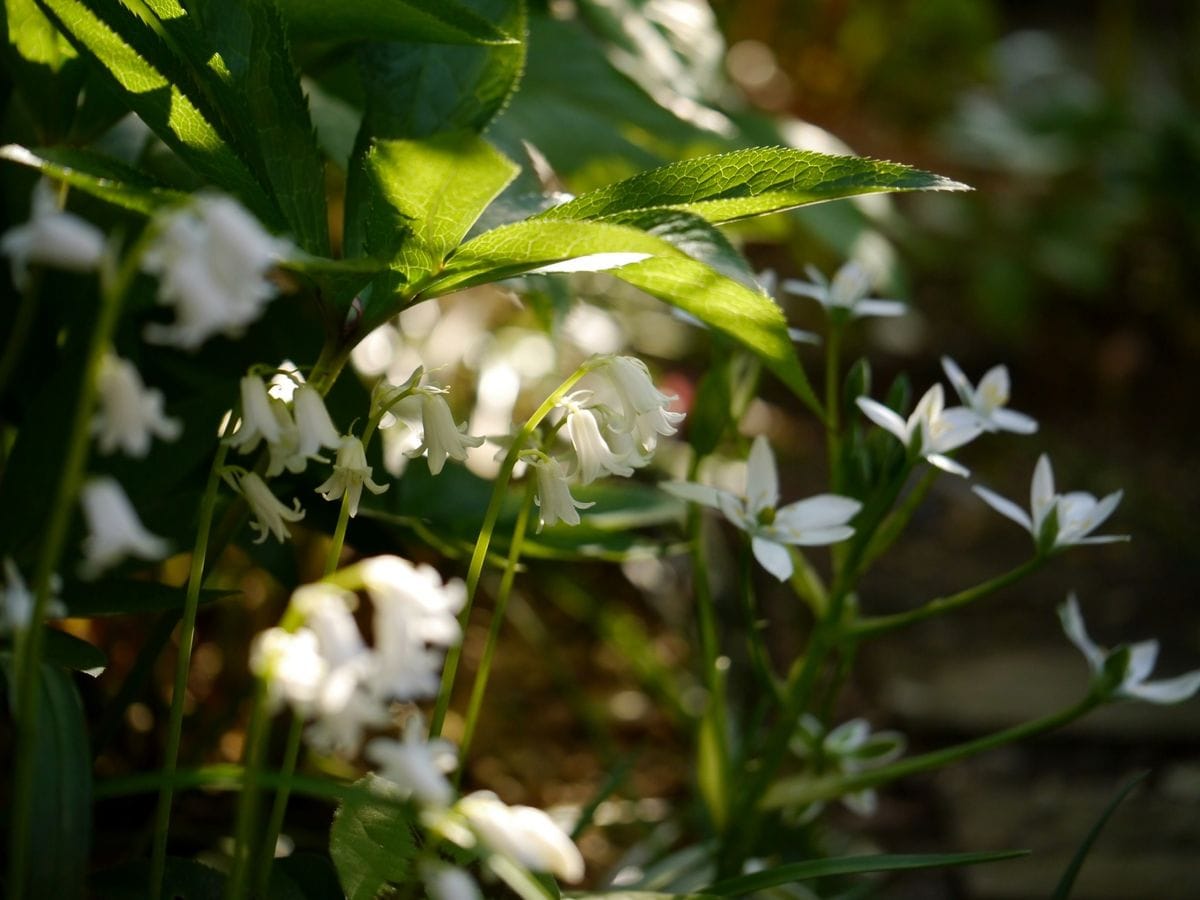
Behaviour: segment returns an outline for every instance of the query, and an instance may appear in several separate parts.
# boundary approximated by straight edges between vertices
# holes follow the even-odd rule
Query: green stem
[[[14,713],[18,724],[12,800],[8,895],[15,900],[23,900],[28,890],[28,861],[32,838],[28,832],[37,760],[35,758],[39,695],[38,687],[44,647],[44,628],[52,578],[60,563],[76,498],[81,487],[90,447],[90,434],[100,369],[116,326],[123,297],[135,276],[145,239],[144,235],[128,254],[115,274],[111,274],[102,260],[100,302],[92,332],[62,471],[32,583],[34,602],[27,629],[17,635],[17,695]]]
[[[196,537],[193,549],[179,636],[178,655],[169,718],[166,750],[162,768],[168,776],[176,769],[180,749],[184,708],[194,640],[196,619],[220,481],[220,471],[225,463],[229,445],[219,438],[199,511]],[[150,898],[158,900],[162,893],[173,791],[168,780],[158,797],[151,863]]]
[[[35,272],[32,277],[32,288],[21,293],[11,331],[6,342],[3,353],[0,357],[0,395],[4,392],[15,369],[28,345],[30,333],[34,324],[38,307],[37,298],[41,281],[41,272]]]
[[[490,545],[491,539],[505,499],[509,482],[520,453],[540,423],[579,380],[595,368],[607,362],[607,358],[592,358],[581,365],[543,402],[518,431],[499,469],[470,562],[466,582],[466,600],[458,618],[464,634],[469,620],[475,594]],[[462,650],[461,643],[453,646],[448,651],[430,727],[430,738],[440,736],[449,705]]]
[[[831,489],[835,493],[839,492],[842,484],[841,461],[841,401],[839,387],[839,381],[841,330],[840,324],[831,321],[826,340],[825,365],[825,419],[827,450]]]
[[[238,804],[232,864],[226,887],[225,895],[228,900],[240,900],[248,895],[248,872],[255,845],[255,832],[259,810],[259,779],[265,754],[270,722],[267,700],[265,679],[257,679],[250,720],[247,729],[243,771],[243,784]]]
[[[859,641],[880,636],[928,619],[956,610],[1020,580],[1040,568],[1046,560],[1046,556],[1036,556],[1008,572],[966,590],[947,596],[936,598],[915,609],[886,616],[864,618],[845,628],[840,633],[839,640]]]
[[[474,682],[466,716],[459,752],[460,759],[466,759],[475,731],[500,634],[505,618],[506,609],[518,565],[535,494],[535,484],[532,479],[527,483],[525,496],[515,524],[508,556],[496,599],[486,644]],[[463,767],[460,767],[455,776],[456,782],[461,779]]]
[[[756,606],[753,582],[754,561],[749,536],[744,534],[740,550],[738,595],[746,630],[747,650],[749,658],[762,690],[772,699],[782,705],[783,697],[775,675],[772,670],[770,659],[764,643]]]
[[[777,782],[763,798],[761,806],[765,810],[796,806],[839,797],[850,793],[880,786],[898,779],[940,768],[983,752],[1027,739],[1060,728],[1081,717],[1103,703],[1104,698],[1091,694],[1082,701],[1064,710],[961,744],[907,759],[881,768],[849,775],[813,779],[805,776],[797,776]]]
[[[932,466],[928,466],[915,487],[909,493],[900,505],[885,517],[864,550],[859,566],[860,572],[888,549],[902,533],[916,511],[924,501],[937,478],[940,470]]]

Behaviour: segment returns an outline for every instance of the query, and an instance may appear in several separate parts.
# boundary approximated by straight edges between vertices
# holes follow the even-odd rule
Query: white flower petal
[[[1094,675],[1099,673],[1103,668],[1107,654],[1096,644],[1091,639],[1087,633],[1076,596],[1072,593],[1058,611],[1065,633],[1070,640],[1084,655]]]
[[[790,553],[785,546],[757,535],[752,537],[751,544],[754,556],[767,571],[782,582],[790,578],[794,571],[794,567]]]
[[[990,421],[1001,430],[1021,434],[1032,434],[1037,432],[1038,424],[1036,420],[1029,416],[1016,411],[1002,408],[994,410],[991,414]]]
[[[746,490],[745,494],[749,515],[755,515],[766,508],[774,508],[779,500],[779,489],[777,468],[774,455],[767,439],[760,434],[753,442],[748,460]]]
[[[935,454],[929,454],[924,457],[928,463],[948,473],[964,477],[970,477],[970,471],[968,468],[954,460],[942,454],[933,453]]]
[[[860,397],[855,401],[863,413],[877,425],[894,435],[907,447],[909,436],[906,422],[899,414],[875,400],[865,397]]]
[[[1013,502],[991,490],[978,484],[971,488],[976,494],[995,510],[1018,524],[1033,534],[1033,524],[1028,514]]]
[[[713,509],[721,509],[719,495],[725,493],[712,487],[691,482],[674,481],[670,482],[660,482],[659,487],[671,495],[688,502],[694,502]]]
[[[856,515],[863,508],[860,502],[851,498],[834,494],[821,494],[800,501],[794,502],[778,509],[773,523],[776,528],[792,531],[803,531],[809,529],[843,525]]]
[[[1159,704],[1174,704],[1188,699],[1200,691],[1200,669],[1172,678],[1132,685],[1124,689],[1123,693],[1132,698]]]

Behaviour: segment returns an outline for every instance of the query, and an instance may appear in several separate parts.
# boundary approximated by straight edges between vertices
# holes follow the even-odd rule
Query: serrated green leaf
[[[538,215],[544,219],[599,219],[633,210],[667,207],[689,211],[715,224],[786,210],[809,204],[869,193],[924,190],[964,190],[965,186],[943,177],[894,163],[777,147],[747,149],[672,163],[588,193]]]
[[[413,859],[416,853],[411,810],[401,807],[358,797],[350,797],[343,801],[336,813],[330,831],[330,854],[334,861],[342,887],[349,900],[373,900],[388,883],[404,883],[413,876]],[[368,775],[364,783],[369,784],[376,777]]]
[[[82,705],[71,676],[43,662],[38,675],[38,717],[35,743],[32,800],[29,821],[22,823],[36,842],[36,852],[31,853],[28,897],[83,897],[91,839],[92,805],[92,766]],[[9,709],[14,708],[14,665],[10,654],[0,655],[0,664],[9,686]]]
[[[181,202],[187,199],[187,195],[158,185],[140,173],[115,160],[86,150],[63,147],[29,149],[15,144],[0,147],[0,158],[33,168],[101,200],[139,213],[150,214],[161,206]]]
[[[115,0],[92,0],[86,5],[78,0],[37,0],[81,54],[92,59],[108,75],[131,109],[173,150],[200,175],[239,197],[257,216],[276,229],[282,225],[279,214],[256,178],[231,148],[227,132],[221,131],[219,118],[208,109],[209,103],[188,75],[184,64],[148,25]]]
[[[38,8],[34,0],[4,0],[0,13],[0,30],[6,38],[0,46],[5,69],[11,78],[39,132],[40,139],[50,141],[60,139],[68,130],[74,117],[79,90],[84,76],[84,67],[75,50]]]
[[[678,257],[654,257],[613,270],[613,275],[679,308],[748,348],[809,407],[820,415],[821,407],[796,354],[782,310],[768,297],[724,276],[700,262],[682,255]]]
[[[451,0],[359,0],[345,4],[331,4],[324,0],[278,0],[280,11],[295,38],[328,41],[351,39],[421,42],[468,45],[496,45],[514,43],[515,39],[467,6]]]
[[[386,202],[406,226],[407,233],[395,265],[410,282],[439,268],[443,260],[459,243],[486,207],[517,174],[517,167],[478,135],[467,131],[415,140],[381,140],[372,145],[365,162],[376,197]]]
[[[803,880],[833,876],[975,865],[1013,859],[1028,855],[1028,850],[945,854],[930,854],[854,856],[814,860],[780,866],[716,883],[705,889],[711,894],[724,897],[743,896],[751,892]]]
[[[218,97],[230,127],[238,136],[238,145],[246,149],[260,181],[268,185],[285,221],[300,247],[318,256],[330,253],[324,185],[324,164],[280,14],[272,0],[209,0],[199,6],[204,36],[219,55],[220,66],[207,54],[200,62],[225,84]]]
[[[665,240],[689,256],[708,265],[725,276],[753,289],[758,289],[754,273],[746,259],[718,229],[700,216],[681,210],[659,208],[634,210],[605,217],[604,221],[636,227]]]

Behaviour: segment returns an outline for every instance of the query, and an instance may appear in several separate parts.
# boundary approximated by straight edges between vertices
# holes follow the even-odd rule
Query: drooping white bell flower
[[[595,503],[578,501],[571,495],[566,473],[557,459],[543,454],[539,454],[527,460],[533,468],[536,481],[535,502],[540,509],[538,529],[539,533],[545,527],[552,526],[560,521],[568,525],[578,525],[580,521],[578,510],[590,508]]]
[[[159,560],[168,553],[168,543],[162,538],[151,533],[145,528],[120,484],[115,479],[106,476],[89,479],[82,487],[80,499],[89,532],[82,545],[85,558],[80,569],[81,578],[92,579],[129,556],[147,560]]]
[[[977,387],[973,387],[965,374],[951,358],[943,357],[941,361],[944,371],[963,404],[975,414],[984,430],[991,432],[1006,431],[1022,434],[1031,434],[1037,431],[1038,423],[1031,417],[1007,408],[1010,394],[1010,381],[1007,367],[1000,365],[991,368],[981,379]]]
[[[454,800],[455,791],[445,776],[456,768],[458,763],[456,750],[452,742],[438,738],[429,740],[421,714],[414,714],[406,721],[402,739],[376,738],[366,744],[365,756],[380,767],[375,774],[394,785],[401,798],[413,797],[424,807],[445,808]]]
[[[596,409],[588,404],[592,396],[591,391],[577,391],[563,397],[559,404],[565,411],[565,432],[574,449],[577,463],[577,473],[582,484],[590,483],[602,475],[611,474],[627,477],[633,474],[634,468],[627,464],[623,455],[615,454],[602,435]]]
[[[270,489],[258,474],[251,472],[242,475],[237,485],[239,490],[247,502],[254,517],[254,521],[250,522],[250,528],[260,534],[253,543],[263,543],[269,534],[282,542],[291,536],[285,523],[301,521],[305,514],[298,499],[293,499],[293,506],[289,508],[276,498]]]
[[[654,385],[645,363],[636,357],[618,356],[613,358],[601,370],[613,386],[621,401],[625,417],[629,424],[628,431],[635,436],[640,447],[647,452],[654,451],[658,436],[669,436],[676,433],[678,424],[685,418],[685,413],[671,411],[668,406],[679,397],[661,392]]]
[[[751,536],[751,548],[756,559],[781,582],[791,577],[795,569],[787,545],[810,546],[827,545],[844,540],[853,535],[854,529],[847,524],[861,510],[861,503],[851,498],[834,494],[822,494],[778,508],[780,497],[775,457],[766,438],[760,435],[754,440],[748,460],[746,486],[741,496],[707,486],[688,482],[668,482],[661,485],[664,490],[682,499],[720,510],[731,523]]]
[[[0,238],[0,252],[10,258],[14,283],[22,292],[29,286],[29,265],[34,264],[76,271],[90,271],[96,269],[104,252],[105,238],[99,229],[77,216],[59,209],[54,185],[42,178],[33,189],[30,221],[9,229]]]
[[[0,635],[23,631],[28,627],[32,617],[35,601],[33,594],[27,586],[15,562],[9,557],[5,557],[3,564],[5,580],[0,589]],[[50,583],[50,591],[52,596],[47,599],[46,610],[46,618],[60,618],[67,615],[67,611],[61,600],[54,596],[61,588],[61,579],[56,575],[52,575]]]
[[[549,872],[568,882],[576,882],[582,879],[585,867],[581,854],[568,835],[542,810],[526,806],[507,806],[491,791],[477,791],[461,798],[454,807],[461,813],[480,840],[490,849],[512,859],[528,869]]]
[[[349,516],[357,516],[363,486],[378,496],[388,489],[388,485],[375,483],[372,479],[372,467],[368,466],[362,442],[359,438],[352,435],[346,435],[341,438],[333,468],[333,474],[315,490],[331,501],[339,499],[345,495],[349,496]]]
[[[871,298],[867,296],[871,289],[871,277],[863,267],[854,261],[849,261],[839,268],[831,281],[813,266],[806,266],[805,271],[811,280],[807,282],[795,279],[785,279],[782,284],[784,290],[789,293],[814,299],[821,304],[830,315],[840,315],[855,318],[870,316],[895,317],[906,313],[906,305],[900,301]]]
[[[1082,544],[1099,544],[1130,540],[1128,535],[1094,535],[1090,534],[1108,519],[1119,504],[1123,494],[1120,489],[1099,500],[1093,495],[1085,492],[1056,493],[1053,474],[1048,455],[1042,453],[1035,467],[1030,489],[1030,513],[1026,512],[1011,501],[983,486],[973,486],[973,491],[994,509],[1029,531],[1036,545],[1046,551]],[[1046,533],[1052,512],[1054,529],[1052,534]]]
[[[268,704],[274,711],[286,702],[300,717],[309,715],[322,686],[328,675],[329,665],[320,651],[317,635],[312,630],[303,627],[290,631],[277,627],[272,627],[256,635],[251,645],[249,668],[253,674],[266,680]]]
[[[941,384],[935,384],[924,394],[907,421],[891,409],[876,401],[866,397],[857,398],[857,404],[866,416],[899,439],[910,452],[915,452],[931,464],[949,473],[967,477],[970,473],[968,469],[945,454],[974,440],[984,430],[974,412],[963,407],[944,408],[944,392]]]
[[[472,436],[466,433],[466,424],[459,426],[455,424],[452,413],[444,396],[447,390],[426,386],[413,391],[420,399],[423,434],[421,443],[406,455],[413,457],[425,454],[430,472],[435,475],[440,473],[448,457],[462,463],[467,457],[467,449],[480,446],[485,439],[480,436]]]
[[[241,416],[237,430],[227,439],[230,446],[244,454],[252,452],[264,439],[269,445],[279,443],[282,435],[281,423],[272,409],[272,399],[262,378],[248,374],[240,380],[239,389],[241,405]]]
[[[1124,668],[1119,681],[1108,697],[1115,699],[1136,699],[1158,704],[1174,704],[1188,699],[1200,691],[1200,669],[1172,678],[1155,681],[1147,680],[1155,665],[1159,649],[1158,641],[1148,640],[1109,651],[1093,642],[1087,633],[1076,596],[1072,593],[1058,611],[1066,635],[1084,655],[1095,680],[1105,676],[1109,661],[1117,653],[1126,651]]]
[[[100,452],[110,454],[119,447],[129,456],[143,458],[148,453],[153,436],[169,442],[178,439],[183,427],[178,420],[166,416],[163,410],[164,397],[159,390],[146,387],[136,367],[129,361],[108,352],[102,360],[97,385],[97,410],[92,425],[92,432],[96,437]]]
[[[460,868],[453,866],[423,862],[420,868],[421,876],[431,900],[482,900],[482,895],[477,884],[468,872]]]
[[[292,403],[298,435],[298,452],[307,458],[319,458],[319,453],[322,448],[337,449],[340,443],[340,439],[320,393],[309,384],[302,384],[295,390]]]
[[[266,232],[253,216],[232,198],[221,195],[200,195],[186,205],[158,215],[152,225],[156,232],[142,259],[142,270],[159,277],[158,302],[174,308],[175,320],[170,324],[154,323],[146,327],[145,338],[152,342],[194,349],[217,334],[238,338],[278,292],[266,275],[277,262],[294,252],[291,244]]]

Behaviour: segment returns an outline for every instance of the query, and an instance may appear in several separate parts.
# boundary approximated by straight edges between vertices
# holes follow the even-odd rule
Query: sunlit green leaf
[[[59,139],[66,133],[74,117],[78,93],[84,74],[84,67],[75,50],[38,8],[34,0],[4,0],[0,13],[0,32],[5,38],[0,47],[5,70],[12,79],[17,92],[24,98],[26,108],[39,129],[41,139],[49,141]]]
[[[832,156],[811,151],[767,147],[747,149],[672,163],[590,192],[539,215],[544,219],[597,219],[632,210],[667,207],[686,210],[717,224],[790,209],[803,205],[869,193],[924,190],[963,190],[963,184],[900,164],[859,158]]]
[[[18,145],[11,144],[0,148],[0,158],[37,169],[43,173],[99,199],[136,212],[148,214],[163,205],[181,202],[187,198],[186,194],[159,186],[145,176],[117,161],[87,150],[63,147],[27,149]]]
[[[330,830],[330,853],[334,861],[343,890],[349,900],[373,900],[388,883],[404,883],[413,876],[413,858],[416,852],[411,811],[404,807],[350,796],[339,806]]]
[[[487,45],[513,43],[514,39],[468,6],[451,0],[356,0],[352,3],[332,4],[323,0],[277,0],[280,11],[296,39],[338,40],[357,39]]]

